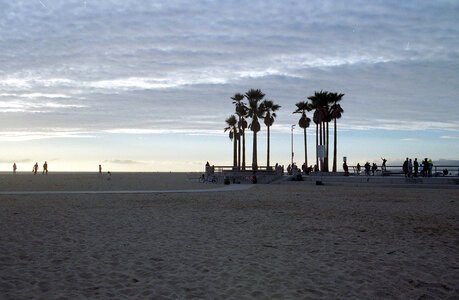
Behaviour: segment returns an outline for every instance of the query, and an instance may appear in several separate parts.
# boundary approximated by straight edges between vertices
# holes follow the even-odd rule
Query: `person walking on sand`
[[[17,168],[17,166],[15,162],[13,165],[13,172],[15,175]]]
[[[35,176],[37,174],[38,170],[38,163],[36,162],[34,166],[32,171],[34,174]]]
[[[46,160],[43,166],[43,170],[42,173],[43,175],[47,175],[48,173],[48,165]]]

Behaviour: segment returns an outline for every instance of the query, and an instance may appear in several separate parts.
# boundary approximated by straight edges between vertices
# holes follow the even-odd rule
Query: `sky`
[[[203,171],[205,162],[217,165],[232,165],[232,143],[224,131],[225,119],[235,112],[230,98],[236,93],[246,93],[250,88],[260,89],[281,108],[271,130],[271,162],[287,165],[291,158],[291,125],[296,124],[300,116],[293,113],[296,103],[321,90],[345,94],[341,104],[345,112],[338,122],[338,163],[346,156],[350,164],[367,161],[381,163],[381,157],[388,158],[388,165],[399,163],[406,157],[430,158],[443,163],[459,163],[459,1],[237,1],[128,1],[59,1],[46,0],[12,1],[0,0],[0,170],[8,171],[16,161],[19,171],[31,171],[33,163],[48,161],[50,171],[97,171],[99,164],[110,171]],[[294,134],[295,161],[302,165],[304,154],[303,134],[297,124]],[[258,153],[259,165],[266,165],[266,128],[262,127],[259,137]],[[308,129],[309,165],[314,157],[315,125]],[[247,162],[251,162],[252,134],[247,133]]]

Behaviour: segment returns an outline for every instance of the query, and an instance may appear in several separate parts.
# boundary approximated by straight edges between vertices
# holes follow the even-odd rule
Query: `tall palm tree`
[[[322,90],[319,92],[315,92],[313,96],[308,97],[309,100],[311,100],[313,109],[315,110],[313,117],[314,123],[316,123],[316,155],[317,157],[317,149],[319,145],[326,147],[326,121],[328,117],[328,92]],[[321,171],[328,171],[328,165],[326,162],[328,158],[325,151],[324,160],[321,166]],[[319,130],[319,142],[317,139],[317,133]],[[318,158],[316,157],[316,163],[318,163]]]
[[[263,106],[259,102],[264,99],[265,94],[260,91],[262,90],[256,89],[250,89],[245,95],[249,103],[248,108],[248,116],[252,119],[249,127],[253,134],[253,147],[252,168],[254,171],[258,169],[257,158],[257,133],[261,130],[260,126],[259,119],[263,117]]]
[[[247,107],[243,101],[244,99],[244,94],[236,93],[231,99],[233,100],[233,104],[235,104],[236,108],[236,114],[238,117],[238,129],[239,133],[238,138],[238,165],[239,169],[242,165],[242,169],[245,170],[245,130],[247,127],[247,123],[245,119],[247,112]],[[241,162],[241,135],[242,137],[242,164]]]
[[[332,104],[330,108],[330,115],[331,117],[334,121],[334,144],[333,163],[333,167],[332,171],[336,173],[337,167],[337,122],[336,120],[341,118],[344,111],[339,103],[344,95],[344,94],[333,93],[329,93],[331,105]]]
[[[305,101],[303,101],[296,103],[296,105],[297,109],[292,113],[301,113],[301,117],[298,123],[300,127],[304,129],[304,136],[305,156],[305,163],[306,167],[308,166],[307,147],[307,134],[306,130],[310,125],[311,119],[306,116],[306,112],[310,112],[312,110],[312,106],[309,102]]]
[[[271,168],[270,167],[270,128],[273,124],[275,119],[277,116],[275,112],[281,108],[281,106],[276,104],[271,100],[264,100],[262,103],[263,110],[264,114],[264,122],[267,127],[267,169]]]
[[[224,130],[224,132],[229,131],[229,136],[230,140],[234,141],[233,158],[233,168],[237,168],[237,138],[238,134],[237,127],[237,120],[235,115],[231,115],[230,117],[225,120],[228,126]]]

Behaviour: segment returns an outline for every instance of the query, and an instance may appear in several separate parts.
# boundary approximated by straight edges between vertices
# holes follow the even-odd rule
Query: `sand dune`
[[[179,299],[199,298],[216,299],[260,299],[269,298],[290,299],[313,298],[392,299],[457,298],[459,294],[458,244],[459,228],[459,190],[380,188],[355,188],[289,184],[285,185],[259,185],[246,191],[182,194],[120,195],[78,195],[0,196],[0,295],[5,299],[38,298],[130,298]],[[130,187],[141,189],[145,183],[132,179]],[[173,182],[162,186],[186,187],[191,183]],[[56,179],[54,184],[63,184],[62,188],[76,188]],[[171,180],[157,175],[157,182]]]

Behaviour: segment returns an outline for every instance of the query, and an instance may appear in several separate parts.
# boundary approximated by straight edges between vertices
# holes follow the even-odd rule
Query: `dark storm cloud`
[[[340,1],[192,1],[147,2],[143,1],[43,1],[0,2],[0,114],[0,125],[3,130],[15,131],[48,129],[50,120],[58,128],[84,132],[139,132],[143,130],[195,132],[213,131],[222,127],[223,121],[232,111],[230,96],[237,92],[244,92],[251,88],[259,88],[283,106],[277,122],[281,129],[291,123],[294,104],[320,89],[345,92],[343,128],[427,129],[431,128],[457,130],[459,123],[450,113],[459,111],[457,79],[459,64],[458,4],[454,1],[419,2],[415,1],[386,1],[380,2]]]

